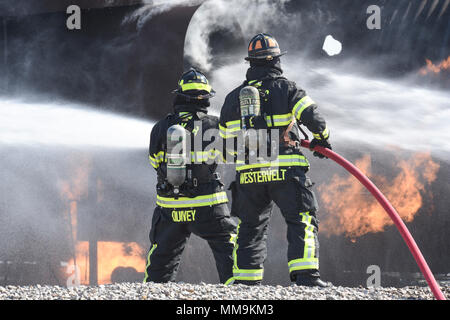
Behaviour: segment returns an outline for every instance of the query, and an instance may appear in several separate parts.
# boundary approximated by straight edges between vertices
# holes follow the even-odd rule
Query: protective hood
[[[262,79],[268,77],[276,77],[282,75],[283,71],[281,67],[280,59],[277,58],[271,61],[253,61],[250,63],[250,67],[247,71],[246,78],[248,81],[253,80],[257,80]]]

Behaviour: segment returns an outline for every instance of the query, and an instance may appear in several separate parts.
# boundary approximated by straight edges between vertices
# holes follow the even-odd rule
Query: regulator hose
[[[414,239],[399,215],[387,199],[380,191],[371,180],[370,180],[355,166],[343,157],[329,149],[317,145],[313,150],[318,152],[339,164],[355,177],[367,188],[386,211],[396,226],[407,245],[427,282],[433,294],[437,300],[446,300],[446,299],[434,277],[428,265]],[[309,149],[310,143],[308,140],[301,140],[301,146]]]

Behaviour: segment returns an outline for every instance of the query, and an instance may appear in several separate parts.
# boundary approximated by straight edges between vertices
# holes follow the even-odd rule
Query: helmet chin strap
[[[194,96],[182,93],[178,93],[177,91],[177,95],[179,95],[185,97],[187,101],[193,101],[191,102],[198,101],[207,100],[210,98],[214,97],[215,93],[210,92],[212,93],[202,95]]]
[[[193,102],[198,101],[207,100],[215,96],[216,92],[213,90],[211,90],[211,92],[206,94],[193,96],[194,95],[189,95],[179,91],[178,88],[171,93],[177,94],[176,95],[184,97],[187,100],[185,101]]]
[[[200,111],[202,112],[206,112],[206,109],[210,106],[209,99],[200,99],[202,100],[195,99],[191,99],[194,97],[186,97],[186,95],[177,95],[173,102],[174,110],[177,111],[183,111],[196,112]]]
[[[208,107],[200,105],[193,104],[191,105],[175,105],[174,107],[174,111],[177,112],[197,112],[208,113],[207,109]]]

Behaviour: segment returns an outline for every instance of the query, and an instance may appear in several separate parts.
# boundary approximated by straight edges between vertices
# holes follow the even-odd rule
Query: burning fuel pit
[[[137,279],[136,274],[122,273],[120,268],[134,268],[137,273],[143,273],[145,262],[145,248],[147,244],[146,228],[149,224],[150,211],[154,201],[148,192],[148,170],[137,170],[148,164],[140,152],[102,152],[65,150],[43,147],[41,148],[26,148],[28,156],[22,157],[24,148],[19,151],[14,148],[1,148],[1,152],[7,156],[2,159],[1,176],[9,183],[3,184],[0,234],[2,245],[0,249],[0,261],[11,261],[16,264],[5,264],[1,266],[0,273],[3,280],[2,284],[26,284],[41,283],[65,285],[68,276],[75,272],[74,265],[78,269],[81,284],[111,282],[111,277],[128,281]],[[132,163],[135,168],[126,169],[128,164]]]
[[[381,286],[426,285],[412,256],[387,214],[357,180],[330,160],[318,160],[309,156],[312,169],[309,175],[315,183],[314,188],[319,200],[319,216],[320,263],[322,276],[336,285],[349,286],[365,286],[370,274],[367,267],[374,265],[381,269]],[[402,217],[435,274],[437,279],[444,282],[449,280],[450,251],[448,234],[444,231],[450,227],[450,221],[445,209],[450,203],[449,198],[439,196],[449,193],[450,163],[429,154],[395,149],[387,150],[368,149],[358,145],[359,151],[344,149],[337,145],[335,149],[363,169],[387,197]],[[268,257],[265,267],[266,283],[273,285],[279,283],[288,284],[288,272],[286,266],[286,251],[279,248],[287,248],[287,243],[285,239],[286,229],[282,216],[278,210],[273,214],[268,245]]]
[[[149,242],[148,237],[156,196],[155,190],[156,176],[148,163],[146,150],[121,150],[57,148],[43,146],[38,148],[32,147],[0,147],[1,153],[7,156],[1,159],[0,175],[3,180],[0,213],[0,285],[28,285],[32,284],[69,285],[91,285],[118,282],[142,281]],[[194,236],[186,247],[178,279],[190,282],[218,282],[214,261],[207,243]],[[197,264],[200,255],[203,263]]]

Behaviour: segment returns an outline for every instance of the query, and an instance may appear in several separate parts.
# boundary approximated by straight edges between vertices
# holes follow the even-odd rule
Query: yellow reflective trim
[[[220,130],[219,134],[221,138],[226,139],[237,137],[237,135],[233,134],[228,134],[224,133],[221,131]]]
[[[308,107],[315,103],[309,96],[305,96],[297,102],[293,108],[293,110],[292,112],[296,119],[299,120],[301,119],[301,115],[304,110]]]
[[[264,270],[262,269],[234,269],[233,272],[233,276],[234,280],[246,280],[255,281],[262,280],[263,278],[263,274]]]
[[[228,121],[226,125],[228,127],[225,127],[219,124],[219,135],[224,139],[232,138],[237,137],[237,135],[233,133],[241,130],[241,121],[239,120],[235,121],[231,121],[229,122],[233,122],[228,125]]]
[[[318,262],[318,259],[316,258],[312,258],[306,259],[308,258],[304,259],[303,258],[301,259],[295,259],[288,262],[288,266],[292,266],[294,264],[304,262]]]
[[[314,259],[299,259],[293,260],[288,263],[289,267],[289,272],[295,271],[297,270],[301,270],[318,269],[319,267],[319,263],[317,258],[312,258]]]
[[[181,87],[182,91],[195,90],[203,90],[209,92],[211,92],[212,89],[210,85],[209,84],[199,83],[189,83],[185,84],[181,84]]]
[[[248,84],[253,86],[258,87],[262,86],[262,81],[254,80],[252,80],[248,82]]]
[[[327,139],[329,136],[329,132],[327,127],[321,132],[323,133],[313,133],[314,138],[321,140],[323,135],[323,139]]]
[[[147,264],[145,270],[145,276],[143,281],[144,283],[146,282],[148,278],[148,274],[147,270],[151,263],[150,258],[153,252],[157,247],[157,244],[154,244],[151,248],[148,255],[147,260]]]
[[[236,171],[240,171],[248,169],[253,169],[265,167],[275,167],[298,166],[309,166],[309,163],[306,158],[302,155],[280,155],[276,160],[268,162],[266,161],[257,163],[249,164],[244,164],[238,160],[236,167]]]
[[[149,161],[152,166],[156,169],[160,166],[159,165],[154,158],[152,158],[149,154]]]
[[[161,151],[156,154],[154,154],[154,158],[157,163],[160,163],[164,161],[165,160],[164,157],[164,151]]]
[[[157,200],[156,202],[158,206],[166,208],[184,208],[210,206],[224,203],[229,202],[225,191],[212,194],[199,196],[190,198],[188,197],[181,197],[177,198],[169,197],[164,197],[157,195]]]
[[[184,80],[182,80],[184,79],[180,80],[178,84],[180,85],[180,86],[184,84]],[[206,84],[209,84],[209,82],[210,81],[206,80]],[[194,81],[192,80],[187,80],[190,81]],[[189,82],[187,83],[191,83],[193,82]],[[203,82],[202,82],[200,83],[205,83]]]
[[[302,223],[305,224],[304,249],[303,254],[303,258],[297,259],[292,260],[288,262],[289,272],[298,270],[317,269],[319,268],[319,263],[318,258],[315,257],[315,238],[314,231],[315,227],[311,224],[312,218],[309,212],[300,212],[299,214],[302,218]]]
[[[237,252],[238,246],[237,242],[239,234],[240,226],[241,222],[240,218],[237,227],[235,242],[235,245],[232,253],[233,261],[233,270],[236,269],[238,270],[237,261]]]
[[[233,261],[233,276],[232,278],[228,280],[226,284],[229,284],[234,282],[234,280],[262,280],[263,276],[263,269],[240,269],[238,268],[237,259],[237,251],[239,246],[237,243],[239,235],[240,227],[242,221],[239,218],[235,239],[235,245],[232,253]]]
[[[227,158],[229,158],[228,155],[231,156],[231,159],[227,159],[231,161],[229,161],[225,158],[223,153],[221,153],[221,156],[223,163],[235,163],[235,156],[238,154],[236,153],[238,152],[227,149],[226,152]]]
[[[254,281],[258,281],[263,279],[262,275],[260,276],[241,276],[237,275],[239,276],[233,276],[233,279],[236,280],[241,280]]]
[[[220,156],[222,155],[221,151],[214,149],[209,149],[211,150],[203,151],[196,151],[198,152],[191,151],[191,163],[200,162],[205,162],[211,159],[215,159]]]
[[[298,213],[302,216],[302,221],[306,226],[305,225],[304,247],[303,258],[306,259],[314,258],[315,252],[314,226],[311,224],[312,218],[312,216],[308,213],[310,212],[302,212]]]
[[[291,120],[292,116],[292,113],[288,113],[288,114],[275,115],[271,116],[275,119],[287,119]]]
[[[264,270],[262,269],[236,269],[232,272],[241,273],[258,274],[262,272]]]
[[[226,125],[228,126],[237,125],[235,124],[240,124],[240,121],[242,120],[237,119],[239,120],[234,120],[226,122]]]
[[[278,115],[266,116],[266,121],[268,126],[270,127],[275,126],[273,127],[282,126],[286,126],[290,124],[292,120],[293,116],[292,113],[287,113],[289,114],[282,114]],[[273,122],[272,124],[272,120],[273,118]]]
[[[226,122],[225,126],[227,128],[221,127],[231,132],[238,131],[241,129],[241,120],[234,120],[232,121]]]

